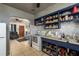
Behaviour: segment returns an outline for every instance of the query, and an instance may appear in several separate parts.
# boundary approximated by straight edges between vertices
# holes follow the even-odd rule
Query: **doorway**
[[[13,21],[10,22],[10,33],[12,30],[13,32],[17,32],[18,35],[18,38],[17,39],[10,40],[10,55],[13,56],[15,55],[15,56],[21,55],[22,57],[23,55],[30,55],[33,54],[32,52],[33,52],[33,48],[32,47],[30,47],[30,41],[31,39],[27,37],[31,36],[29,35],[30,29],[29,25],[30,25],[30,21],[26,19],[21,19],[21,18],[18,18],[18,20],[20,20],[20,21],[16,21],[16,18],[12,18]],[[31,51],[28,50],[31,49]],[[13,37],[14,35],[12,35]],[[26,53],[27,51],[28,53]],[[11,36],[11,34],[10,35]],[[25,50],[27,50],[25,51]],[[31,53],[29,54],[29,53]],[[13,19],[14,19],[14,20]]]

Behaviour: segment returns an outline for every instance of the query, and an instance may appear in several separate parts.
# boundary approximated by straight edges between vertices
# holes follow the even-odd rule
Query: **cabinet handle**
[[[1,38],[6,38],[4,37],[0,37]]]

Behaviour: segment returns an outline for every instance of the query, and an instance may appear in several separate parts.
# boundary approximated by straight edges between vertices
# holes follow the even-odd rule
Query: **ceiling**
[[[35,14],[45,9],[54,4],[56,3],[40,3],[40,7],[38,8],[36,7],[37,3],[5,3],[5,4],[10,6],[21,10],[32,14]]]

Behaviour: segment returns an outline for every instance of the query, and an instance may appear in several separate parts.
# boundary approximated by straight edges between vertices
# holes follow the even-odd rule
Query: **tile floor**
[[[39,51],[33,48],[28,45],[28,41],[19,42],[16,40],[10,40],[10,56],[49,56],[41,51]]]

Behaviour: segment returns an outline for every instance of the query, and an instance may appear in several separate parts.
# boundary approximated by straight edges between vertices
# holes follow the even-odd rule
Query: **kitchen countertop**
[[[32,35],[35,36],[39,36],[44,38],[48,38],[48,39],[60,41],[65,42],[67,42],[67,40],[63,39],[65,40],[61,40],[58,38],[54,37],[50,37],[42,35]]]
[[[54,40],[62,42],[67,42],[73,44],[79,45],[79,43],[78,43],[74,41],[69,41],[69,42],[65,39],[61,40],[58,38],[53,38],[52,36],[52,38],[44,36],[43,38],[47,38],[51,40]]]
[[[49,40],[54,40],[62,42],[68,42],[67,39],[63,39],[61,40],[58,38],[45,36],[43,35],[36,35],[38,34],[32,36],[40,36],[41,37],[51,39]],[[73,41],[69,41],[69,43],[79,45],[79,43],[76,42],[72,40]]]

